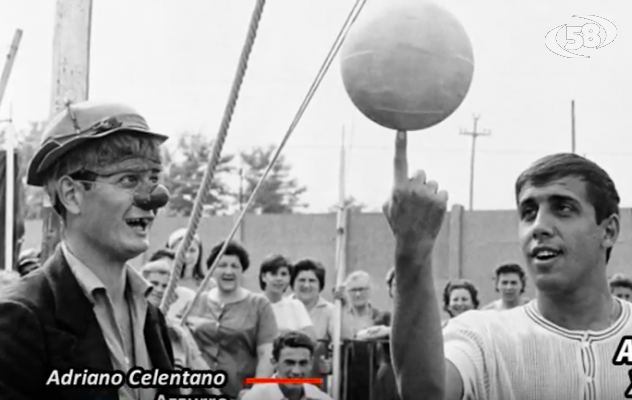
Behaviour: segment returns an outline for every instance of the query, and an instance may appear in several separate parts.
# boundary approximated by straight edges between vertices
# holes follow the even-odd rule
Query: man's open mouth
[[[140,230],[142,231],[146,230],[149,225],[151,224],[152,220],[152,218],[136,218],[132,219],[127,219],[126,222],[130,227],[136,230]]]

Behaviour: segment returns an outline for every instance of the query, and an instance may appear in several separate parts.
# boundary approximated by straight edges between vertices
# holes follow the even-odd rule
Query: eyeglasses
[[[357,287],[359,288],[354,288],[347,290],[350,292],[356,294],[360,294],[365,292],[369,290],[369,288],[367,287]]]
[[[75,181],[87,184],[109,184],[130,192],[136,192],[141,185],[148,187],[153,187],[159,183],[159,178],[154,171],[125,171],[108,174],[102,174],[89,170],[84,169],[69,175],[68,176]],[[121,178],[115,182],[103,181],[97,181],[96,178],[110,178],[113,176],[122,174]]]

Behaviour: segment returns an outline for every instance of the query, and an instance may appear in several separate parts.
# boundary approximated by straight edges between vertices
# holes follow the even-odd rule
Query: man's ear
[[[58,201],[60,201],[68,214],[78,215],[81,211],[81,206],[83,198],[83,192],[77,189],[77,183],[68,176],[65,176],[57,181],[57,193]]]
[[[620,219],[617,214],[613,214],[609,217],[604,219],[601,224],[604,233],[602,242],[602,246],[607,249],[613,247],[617,241],[619,235],[620,229]]]

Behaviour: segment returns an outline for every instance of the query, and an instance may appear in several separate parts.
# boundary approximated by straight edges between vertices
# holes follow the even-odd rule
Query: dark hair
[[[263,276],[267,273],[271,273],[276,274],[279,269],[283,268],[287,268],[291,278],[293,268],[289,260],[285,257],[277,254],[267,256],[262,263],[260,268],[259,279],[259,285],[262,290],[266,290],[266,284],[263,279]]]
[[[452,315],[449,309],[450,296],[453,290],[458,289],[466,289],[470,294],[475,310],[479,307],[478,291],[476,287],[473,283],[468,280],[464,279],[457,279],[459,280],[450,281],[445,285],[443,293],[444,309],[451,317]]]
[[[313,356],[315,347],[314,343],[310,337],[304,333],[299,331],[289,331],[280,335],[274,340],[273,345],[272,355],[274,360],[278,361],[281,352],[283,348],[287,347],[296,348],[305,348],[309,350],[311,355]]]
[[[609,284],[611,290],[618,287],[627,288],[631,290],[632,290],[632,279],[628,278],[621,274],[616,274],[610,279]]]
[[[204,273],[202,272],[203,254],[203,245],[201,240],[193,240],[194,243],[197,243],[198,247],[198,257],[193,268],[192,275],[193,279],[200,281],[204,279]],[[175,259],[175,253],[177,250],[177,246],[172,250],[167,241],[166,248],[174,252],[174,261]],[[175,241],[175,245],[176,244],[182,241],[185,238],[183,237]],[[184,277],[185,272],[185,268],[182,268],[181,277]]]
[[[595,210],[597,225],[614,214],[619,215],[619,208],[620,198],[614,183],[606,171],[595,163],[585,158],[572,153],[559,153],[541,158],[523,172],[517,179],[515,186],[515,196],[518,203],[520,193],[526,184],[541,186],[556,180],[572,176],[578,177],[585,182],[586,192],[588,200]],[[608,262],[612,248],[606,250],[606,262]]]
[[[241,265],[244,272],[249,268],[250,262],[249,256],[245,248],[240,244],[235,241],[230,241],[227,246],[224,255],[232,256],[236,256],[239,260]],[[214,246],[211,250],[206,262],[207,267],[210,268],[213,264],[225,242],[222,241]]]
[[[150,256],[149,261],[150,262],[151,262],[165,258],[172,260],[172,261],[175,260],[175,252],[171,251],[171,250],[163,248],[156,251]]]
[[[308,259],[303,259],[294,264],[291,275],[290,286],[294,288],[295,281],[298,276],[301,272],[308,271],[313,271],[317,278],[319,282],[319,292],[323,291],[325,284],[326,270],[320,263],[314,260]]]
[[[513,263],[503,264],[497,267],[495,270],[496,285],[498,284],[498,280],[500,277],[500,275],[507,274],[515,274],[519,275],[520,280],[522,284],[521,293],[525,293],[526,283],[526,275],[523,269],[520,265]]]

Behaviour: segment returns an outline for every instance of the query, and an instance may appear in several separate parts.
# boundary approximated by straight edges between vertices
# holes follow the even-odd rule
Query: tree
[[[298,184],[297,180],[290,177],[291,167],[281,155],[275,163],[252,203],[249,212],[261,214],[266,213],[293,213],[296,209],[306,207],[301,201],[300,197],[306,191],[305,187]],[[245,205],[252,195],[256,186],[273,157],[276,148],[271,146],[266,148],[257,147],[249,151],[240,152],[240,156],[243,166],[242,183],[244,187],[237,196],[238,205]]]
[[[171,192],[171,199],[167,208],[168,215],[190,216],[198,192],[201,187],[202,180],[211,154],[212,141],[200,133],[185,133],[179,139],[175,152],[165,154],[166,173],[165,184]],[[235,156],[227,154],[220,157],[209,191],[204,203],[204,215],[217,215],[228,210],[233,195],[224,180],[227,174],[231,173],[234,169],[230,164]]]
[[[40,121],[38,122],[30,122],[28,129],[18,133],[19,137],[19,141],[17,149],[19,155],[20,177],[24,182],[23,209],[25,219],[38,219],[42,217],[42,212],[45,195],[43,188],[26,185],[25,179],[27,170],[29,163],[40,145],[46,122]]]
[[[346,209],[350,212],[356,212],[360,213],[364,211],[365,210],[367,206],[364,204],[359,202],[352,196],[346,198],[344,204]],[[339,204],[335,204],[330,207],[328,211],[331,212],[337,212],[338,208],[339,208]]]

